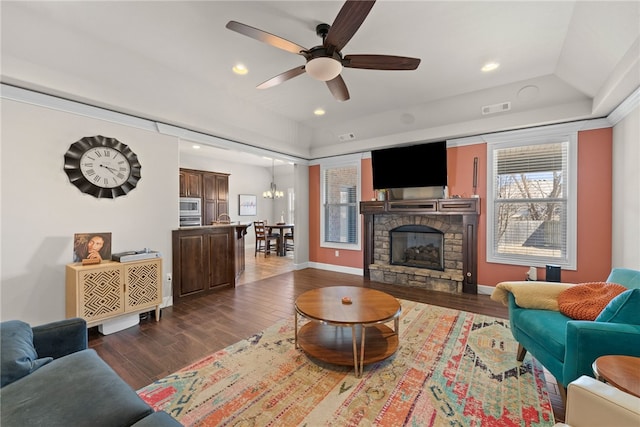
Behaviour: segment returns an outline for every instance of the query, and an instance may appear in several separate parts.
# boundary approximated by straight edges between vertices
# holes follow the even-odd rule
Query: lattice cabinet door
[[[162,262],[160,258],[135,262],[123,263],[125,283],[125,297],[126,311],[135,311],[140,309],[153,307],[162,304]]]
[[[125,313],[124,292],[124,278],[119,263],[106,263],[96,266],[80,266],[72,270],[71,276],[67,270],[67,317],[75,316],[84,318],[88,324],[96,323],[95,321],[112,317]]]

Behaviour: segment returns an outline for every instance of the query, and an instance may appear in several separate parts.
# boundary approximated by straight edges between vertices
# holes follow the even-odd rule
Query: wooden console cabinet
[[[162,258],[154,258],[145,260],[122,263],[111,261],[104,261],[99,264],[83,266],[80,262],[66,265],[66,318],[81,317],[86,320],[88,326],[94,326],[100,324],[104,321],[124,314],[141,313],[155,308],[156,322],[160,317],[160,306],[162,302]]]

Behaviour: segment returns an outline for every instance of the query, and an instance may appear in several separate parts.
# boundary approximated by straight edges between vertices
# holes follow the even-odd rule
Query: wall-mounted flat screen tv
[[[376,150],[371,151],[372,163],[373,183],[374,189],[408,188],[419,187],[442,186],[447,185],[447,162],[446,141]]]

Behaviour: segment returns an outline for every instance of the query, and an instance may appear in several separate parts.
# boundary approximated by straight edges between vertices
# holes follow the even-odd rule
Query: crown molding
[[[611,126],[615,126],[628,115],[632,111],[640,105],[640,86],[630,95],[617,107],[610,113],[607,119]]]
[[[309,160],[265,149],[256,147],[181,127],[142,118],[58,97],[6,84],[0,83],[0,98],[31,104],[41,107],[114,123],[195,142],[227,150],[232,149],[247,152],[261,156],[274,157],[298,164],[308,165]]]

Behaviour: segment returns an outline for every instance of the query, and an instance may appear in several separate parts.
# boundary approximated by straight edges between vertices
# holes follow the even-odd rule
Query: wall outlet
[[[167,273],[166,276],[168,282],[171,282],[172,280],[172,275],[171,273]]]
[[[339,257],[339,250],[335,250],[335,257]]]

